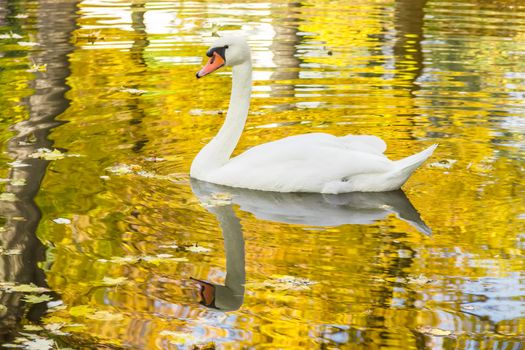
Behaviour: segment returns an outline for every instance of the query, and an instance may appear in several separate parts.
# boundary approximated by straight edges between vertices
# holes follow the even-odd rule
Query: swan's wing
[[[351,149],[345,140],[328,134],[305,134],[286,138],[254,147],[242,154],[230,160],[227,164],[213,172],[207,181],[219,183],[229,186],[288,192],[321,192],[325,183],[360,174],[384,173],[391,169],[392,162],[382,155],[375,153],[366,153],[359,149]]]
[[[312,133],[308,134],[304,134],[291,136],[270,143],[279,143],[280,145],[289,144],[299,144],[304,143],[329,145],[332,147],[344,149],[350,149],[367,153],[383,154],[387,147],[385,142],[379,137],[371,135],[348,135],[340,137],[337,137],[333,135],[324,133]]]
[[[363,152],[367,152],[382,155],[386,149],[386,143],[380,138],[376,136],[370,135],[347,135],[339,138],[343,142],[351,149],[359,150]]]

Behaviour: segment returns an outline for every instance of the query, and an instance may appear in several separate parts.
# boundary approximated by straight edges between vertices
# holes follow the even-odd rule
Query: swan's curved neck
[[[229,106],[225,120],[217,135],[202,149],[193,161],[190,173],[191,176],[200,179],[205,180],[205,175],[211,171],[222,166],[228,162],[241,136],[246,120],[250,103],[252,72],[251,62],[248,60],[244,63],[233,67],[232,72],[232,86]]]

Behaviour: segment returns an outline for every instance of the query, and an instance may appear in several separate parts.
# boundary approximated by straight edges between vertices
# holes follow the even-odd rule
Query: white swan
[[[421,165],[433,152],[437,145],[433,145],[421,152],[397,161],[391,161],[383,153],[386,148],[385,142],[376,136],[362,135],[350,135],[339,137],[322,133],[315,133],[292,136],[253,147],[240,155],[230,159],[244,128],[250,103],[252,67],[250,49],[244,38],[238,37],[225,37],[217,39],[206,54],[210,58],[206,65],[196,74],[198,79],[225,65],[232,67],[232,87],[229,108],[223,125],[218,133],[196,156],[191,167],[190,176],[203,181],[234,187],[277,192],[307,192],[335,194],[358,191],[369,192],[379,192],[399,189],[407,180],[415,169]]]

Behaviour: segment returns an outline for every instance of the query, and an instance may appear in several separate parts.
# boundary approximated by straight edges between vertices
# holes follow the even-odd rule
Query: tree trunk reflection
[[[10,180],[20,180],[26,183],[22,186],[6,185],[6,191],[15,194],[17,200],[13,202],[0,201],[0,208],[4,217],[3,248],[8,249],[19,249],[22,253],[18,255],[0,256],[0,282],[31,283],[42,286],[46,285],[44,273],[36,264],[44,259],[45,249],[36,236],[36,231],[41,215],[40,211],[34,200],[46,171],[49,161],[28,157],[39,148],[53,146],[48,137],[50,130],[61,123],[54,118],[68,108],[69,102],[64,95],[69,88],[66,83],[66,79],[70,75],[68,57],[75,47],[70,40],[72,32],[76,29],[77,2],[40,0],[36,12],[36,37],[39,44],[38,49],[29,54],[29,60],[37,64],[47,64],[47,72],[37,72],[32,84],[35,93],[24,101],[24,105],[29,112],[29,118],[13,126],[13,131],[17,133],[7,144],[7,151],[11,159],[22,162],[26,167],[12,167],[9,174]],[[0,292],[0,303],[7,307],[0,316],[1,331],[0,340],[11,338],[11,333],[25,314],[31,320],[37,320],[44,310],[45,304],[37,304],[27,311],[20,293],[10,293]]]

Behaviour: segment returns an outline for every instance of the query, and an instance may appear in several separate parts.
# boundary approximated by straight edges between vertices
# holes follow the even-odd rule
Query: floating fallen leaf
[[[180,247],[176,244],[169,244],[167,245],[161,245],[158,247],[163,248],[177,249]]]
[[[453,333],[449,330],[445,330],[437,328],[434,328],[430,326],[423,326],[418,328],[418,330],[422,333],[435,336],[448,336],[452,334]]]
[[[29,15],[25,14],[18,14],[13,18],[20,19],[24,19],[29,17]]]
[[[191,115],[199,116],[204,115],[218,115],[223,113],[223,111],[221,110],[209,110],[197,109],[193,109],[189,111],[190,116]]]
[[[441,168],[448,169],[452,167],[455,162],[456,164],[457,160],[449,159],[444,159],[437,162],[431,163],[427,166],[435,168]]]
[[[148,178],[156,178],[160,176],[156,174],[155,173],[146,171],[145,170],[141,170],[137,172],[136,171],[136,175],[143,176],[141,177]]]
[[[55,312],[57,311],[66,309],[66,304],[65,306],[62,300],[54,300],[47,303],[47,308],[48,308],[47,312]]]
[[[53,219],[53,223],[54,222],[57,224],[70,224],[71,222],[71,220],[66,218],[56,218],[58,219]]]
[[[39,148],[33,153],[29,155],[29,157],[34,158],[39,158],[49,160],[53,160],[62,159],[66,156],[63,153],[56,149],[52,150],[45,148]]]
[[[152,162],[161,162],[166,160],[165,158],[159,157],[148,157],[144,158],[145,161]]]
[[[29,69],[26,71],[32,73],[37,72],[46,72],[47,70],[47,64],[33,64],[30,69]]]
[[[217,24],[213,23],[215,24],[212,24],[211,29],[210,29],[212,37],[220,37],[219,33],[217,32],[219,31],[221,27]]]
[[[250,283],[249,286],[253,288],[271,288],[282,291],[285,290],[309,290],[311,285],[318,283],[305,278],[297,277],[286,275],[281,276],[277,275],[271,277],[273,278],[260,283]]]
[[[140,259],[140,257],[134,256],[125,256],[123,257],[111,257],[109,260],[105,259],[98,259],[99,262],[106,262],[118,264],[132,264],[137,263]]]
[[[27,331],[40,331],[44,329],[44,328],[38,325],[28,324],[23,326],[23,329]]]
[[[72,307],[68,310],[69,314],[74,317],[84,317],[89,314],[93,313],[95,310],[94,308],[88,305],[78,305]]]
[[[208,199],[203,202],[204,207],[210,207],[223,206],[230,205],[232,202],[232,198],[231,194],[227,193],[214,193],[211,198]]]
[[[114,174],[119,175],[133,174],[136,170],[140,170],[142,168],[141,167],[137,165],[117,164],[117,165],[110,167],[106,168],[105,170]]]
[[[0,194],[0,201],[13,202],[15,202],[17,200],[15,194],[7,192],[5,192]]]
[[[145,256],[140,259],[146,262],[159,266],[161,263],[170,262],[187,262],[188,260],[189,259],[183,257],[179,258],[175,258],[171,256],[173,255],[167,254],[160,254],[156,256]]]
[[[118,90],[121,92],[130,93],[130,94],[139,95],[143,94],[147,92],[146,90],[142,90],[134,88],[124,88],[124,87]]]
[[[212,196],[213,199],[218,200],[231,201],[232,199],[232,195],[228,193],[214,193]]]
[[[28,42],[24,41],[20,41],[16,43],[21,46],[28,47],[39,46],[40,44],[36,42]]]
[[[22,37],[22,36],[11,31],[8,33],[6,33],[0,34],[0,39],[21,39]]]
[[[187,246],[186,245],[185,250],[190,252],[197,253],[201,253],[210,252],[211,250],[211,249],[200,246],[199,247],[196,243],[195,245]]]
[[[108,180],[111,178],[109,176],[105,175],[99,177],[104,180]]]
[[[39,287],[33,284],[25,284],[15,285],[14,283],[6,282],[2,282],[4,283],[0,283],[0,290],[4,290],[8,292],[34,293],[42,293],[47,292],[50,290],[48,289],[43,287]]]
[[[10,163],[6,163],[9,165],[14,168],[30,167],[31,165],[23,162],[19,160],[16,160]]]
[[[102,310],[100,311],[96,311],[96,312],[92,314],[88,314],[86,317],[90,319],[102,321],[118,321],[124,319],[123,315],[118,313],[112,313],[108,311]]]
[[[29,340],[23,343],[25,349],[30,350],[50,350],[54,348],[54,346],[55,342],[53,340],[40,337],[37,337],[37,338]]]
[[[174,344],[178,344],[193,345],[197,342],[197,339],[193,334],[184,332],[163,330],[158,334],[161,336],[169,339],[170,343]]]
[[[81,40],[85,40],[92,44],[94,44],[95,41],[104,39],[101,35],[101,31],[99,30],[97,31],[91,31],[86,35],[81,35],[76,32],[73,33],[73,35],[75,39],[75,41]]]
[[[128,283],[129,282],[126,277],[120,277],[114,278],[108,277],[104,277],[102,281],[102,284],[106,286],[116,286]]]
[[[423,285],[432,282],[432,280],[428,278],[421,274],[419,276],[415,277],[410,276],[406,278],[407,283],[412,284]]]
[[[35,304],[52,300],[52,299],[49,295],[43,294],[41,295],[27,295],[22,299],[25,301],[29,303],[33,303]]]
[[[80,155],[78,154],[69,154],[63,153],[57,149],[52,150],[45,148],[39,148],[28,157],[35,158],[39,158],[49,160],[55,160],[62,159],[66,157],[80,157]]]
[[[146,256],[133,256],[117,257],[113,257],[110,259],[98,259],[97,261],[104,263],[127,264],[134,264],[142,261],[156,265],[165,262],[186,262],[189,260],[184,257],[177,258],[170,254],[160,254],[153,256],[148,255]]]
[[[66,324],[62,323],[49,323],[44,326],[45,329],[49,331],[55,331],[60,329]]]
[[[26,184],[26,180],[24,179],[14,179],[10,181],[11,185],[16,186],[22,186]]]
[[[2,247],[0,247],[0,255],[17,255],[21,254],[21,249],[6,249]]]
[[[180,180],[174,178],[173,174],[165,175],[156,174],[156,173],[144,170],[143,170],[141,166],[132,164],[131,165],[123,164],[118,164],[111,167],[106,168],[105,170],[112,173],[116,175],[125,175],[132,174],[140,176],[146,178],[152,178],[162,180],[167,180],[175,182]],[[109,177],[106,178],[109,179]]]
[[[45,329],[53,334],[61,336],[69,335],[70,334],[61,330],[61,329],[66,326],[66,323],[60,322],[58,323],[49,323],[44,326]]]
[[[63,327],[63,329],[68,329],[66,330],[77,332],[86,329],[86,325],[79,323],[65,323]],[[61,350],[63,350],[62,348]]]
[[[0,312],[2,312],[6,310],[7,308],[5,305],[1,304],[0,305]]]

